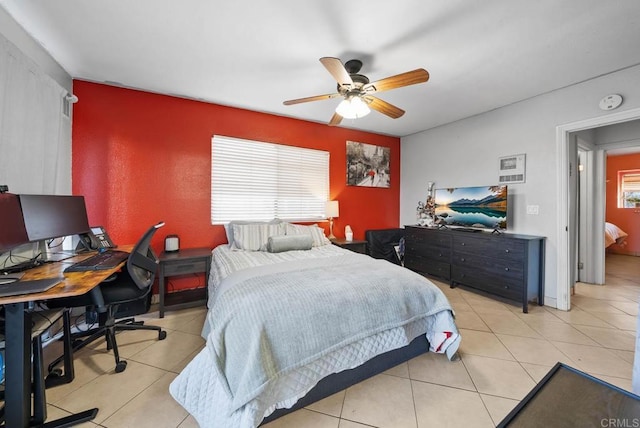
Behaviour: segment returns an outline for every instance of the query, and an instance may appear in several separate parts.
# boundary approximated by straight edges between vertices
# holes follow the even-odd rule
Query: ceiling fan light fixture
[[[355,119],[363,117],[369,114],[371,110],[366,102],[359,96],[352,96],[344,99],[337,107],[335,112],[344,118],[349,119]]]

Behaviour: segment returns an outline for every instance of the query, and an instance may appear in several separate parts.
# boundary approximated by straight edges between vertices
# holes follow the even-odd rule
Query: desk
[[[202,303],[206,303],[206,292],[211,264],[212,250],[209,248],[187,248],[174,252],[162,252],[159,257],[159,317],[163,319],[165,310],[165,295],[166,291],[165,282],[166,277],[182,275],[194,273],[204,273],[205,289]],[[198,301],[190,304],[198,304],[202,301]],[[184,307],[184,304],[179,305]]]
[[[0,298],[0,303],[5,309],[5,426],[13,428],[30,427],[31,410],[31,313],[35,302],[41,300],[48,300],[81,295],[91,291],[110,275],[119,270],[126,260],[118,268],[102,271],[64,273],[64,280],[46,292]],[[63,270],[69,265],[88,257],[92,254],[79,255],[61,262],[48,263],[25,272],[23,280],[29,280],[63,276]],[[70,426],[93,419],[99,410],[95,408],[54,421],[48,422],[43,427]],[[133,246],[121,248],[125,251],[130,251]]]

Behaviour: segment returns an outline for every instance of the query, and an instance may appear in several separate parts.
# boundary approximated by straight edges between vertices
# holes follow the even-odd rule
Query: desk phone
[[[90,228],[90,233],[80,235],[82,241],[85,247],[88,247],[93,250],[115,248],[116,246],[111,239],[107,233],[103,226],[94,226]]]

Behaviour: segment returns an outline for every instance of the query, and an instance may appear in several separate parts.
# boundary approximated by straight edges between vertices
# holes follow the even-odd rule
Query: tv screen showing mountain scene
[[[489,186],[467,187],[435,189],[435,218],[438,225],[478,229],[504,230],[507,226],[507,185]]]

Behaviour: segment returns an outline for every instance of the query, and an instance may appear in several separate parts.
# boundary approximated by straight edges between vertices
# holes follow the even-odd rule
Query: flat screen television
[[[437,225],[472,230],[479,230],[502,231],[507,229],[507,185],[502,185],[490,186],[446,188],[436,189],[434,197],[435,203],[435,217]]]
[[[90,231],[85,203],[83,196],[39,195],[19,195],[25,225],[29,241],[33,242],[72,235],[84,233]]]
[[[6,193],[0,193],[0,253],[7,252],[16,247],[25,244],[29,242],[23,219],[20,203],[17,195]]]

